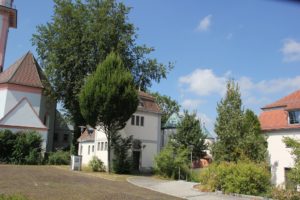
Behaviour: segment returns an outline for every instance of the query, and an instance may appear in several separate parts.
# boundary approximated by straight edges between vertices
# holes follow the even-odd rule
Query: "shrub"
[[[131,172],[132,170],[132,160],[133,159],[129,158],[128,153],[131,148],[133,144],[133,137],[131,136],[124,138],[120,136],[122,135],[117,135],[113,140],[112,144],[113,144],[114,155],[113,164],[113,170],[115,173],[122,174],[127,174]]]
[[[252,195],[261,195],[265,194],[269,191],[270,187],[270,174],[265,164],[258,164],[250,162],[240,162],[236,163],[221,162],[221,163],[212,165],[200,173],[200,181],[203,190],[210,191],[220,190],[226,193],[234,193]]]
[[[66,165],[70,164],[70,152],[68,151],[55,151],[57,152],[53,152],[49,153],[48,160],[48,164],[55,165]]]
[[[9,130],[0,130],[0,162],[2,162],[6,163],[10,162],[10,158],[11,159],[14,146],[14,144],[16,139],[16,135],[14,134]]]
[[[188,164],[189,166],[188,154],[188,150],[179,148],[180,149],[174,149],[172,145],[168,144],[155,158],[155,167],[154,169],[156,174],[160,175],[164,177],[174,178],[178,177],[178,171],[180,167],[181,173],[181,175],[185,176],[189,173],[189,169]]]
[[[8,195],[0,194],[0,200],[28,200],[28,198],[27,198],[22,195]]]
[[[92,171],[96,172],[98,171],[102,172],[105,171],[104,163],[99,159],[95,156],[94,155],[91,161],[90,159],[89,166],[92,170]]]
[[[300,198],[300,193],[296,191],[292,190],[286,190],[278,188],[274,188],[272,191],[272,195],[271,193],[273,199],[280,200],[299,200]]]
[[[16,164],[37,164],[41,163],[41,146],[42,140],[40,134],[34,131],[27,131],[25,132],[20,132],[16,133],[16,137],[13,149],[11,161]]]

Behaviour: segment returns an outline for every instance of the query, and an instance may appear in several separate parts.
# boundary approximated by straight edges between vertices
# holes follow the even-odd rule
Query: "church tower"
[[[0,0],[0,74],[3,70],[4,60],[5,56],[6,46],[7,41],[8,33],[9,28],[16,28],[17,26],[17,11],[14,7],[13,9],[13,0]]]

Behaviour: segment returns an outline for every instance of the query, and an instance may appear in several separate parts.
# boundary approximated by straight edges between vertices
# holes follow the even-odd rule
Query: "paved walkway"
[[[201,192],[194,189],[192,187],[198,183],[187,182],[185,181],[176,181],[162,180],[154,178],[148,177],[131,177],[126,180],[127,181],[137,186],[145,188],[170,195],[181,198],[191,200],[253,200],[260,199],[262,198],[241,197],[237,197],[220,194],[212,193]]]

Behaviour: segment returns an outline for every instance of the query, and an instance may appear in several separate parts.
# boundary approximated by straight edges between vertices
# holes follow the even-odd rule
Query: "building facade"
[[[271,180],[273,184],[284,187],[287,182],[287,173],[290,169],[294,167],[294,160],[291,154],[291,149],[286,147],[285,143],[283,141],[283,137],[289,137],[300,141],[300,90],[286,96],[281,99],[262,108],[262,112],[259,117],[260,122],[262,131],[267,137],[269,158],[271,169],[272,178]]]
[[[133,160],[133,165],[135,170],[146,171],[151,170],[153,166],[154,162],[154,157],[159,153],[160,149],[161,116],[160,110],[158,106],[155,102],[155,98],[148,94],[143,92],[139,92],[139,105],[136,112],[132,116],[127,122],[125,128],[119,131],[120,135],[124,137],[133,136],[134,142],[139,145],[133,145],[132,151],[130,152]],[[104,165],[107,166],[108,160],[108,145],[106,136],[104,130],[100,129],[102,128],[97,126],[95,130],[89,127],[88,127],[83,130],[81,135],[78,139],[79,145],[78,154],[82,156],[82,164],[87,165],[94,155],[104,162]]]

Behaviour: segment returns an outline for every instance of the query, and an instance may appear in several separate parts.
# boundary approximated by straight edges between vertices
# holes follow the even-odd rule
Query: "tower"
[[[13,0],[0,0],[0,74],[3,70],[3,67],[5,55],[8,32],[9,28],[16,28],[17,26],[17,11],[14,7],[13,9]]]

